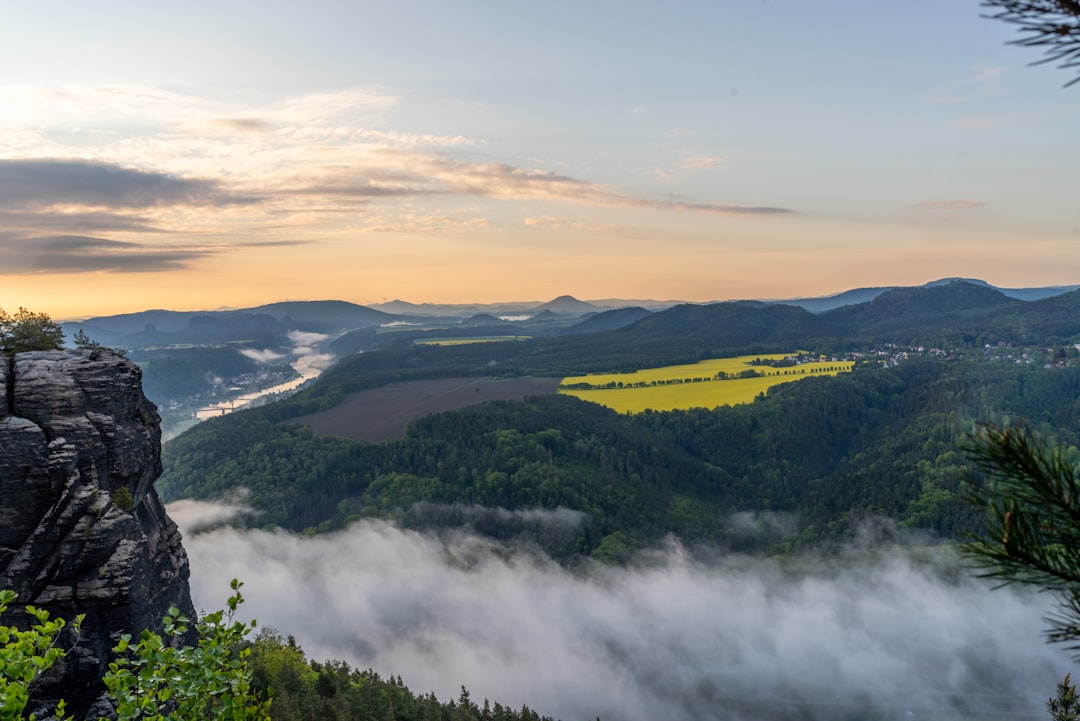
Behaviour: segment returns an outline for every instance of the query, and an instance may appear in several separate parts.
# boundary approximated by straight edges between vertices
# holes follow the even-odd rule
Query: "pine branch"
[[[963,549],[981,569],[980,575],[1000,581],[1002,585],[1017,583],[1033,585],[1056,594],[1060,602],[1058,613],[1046,619],[1050,626],[1048,640],[1072,644],[1069,649],[1080,650],[1080,469],[1070,464],[1061,448],[1048,448],[1025,426],[1006,428],[986,425],[978,435],[970,438],[964,450],[975,469],[967,500],[987,513],[982,534],[974,538]]]
[[[1009,43],[1023,47],[1044,47],[1043,59],[1031,63],[1034,65],[1057,62],[1059,68],[1064,69],[1080,66],[1080,0],[983,0],[983,6],[998,9],[996,13],[983,16],[1016,25],[1022,37]],[[1079,76],[1064,85],[1068,87],[1080,81]]]

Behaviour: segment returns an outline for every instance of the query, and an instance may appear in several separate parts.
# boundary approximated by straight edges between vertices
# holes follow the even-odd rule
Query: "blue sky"
[[[29,306],[63,316],[144,309],[240,306],[291,298],[449,302],[547,299],[566,292],[582,298],[676,298],[696,301],[825,294],[863,285],[917,284],[945,276],[979,277],[1001,286],[1074,284],[1080,263],[1075,130],[1080,119],[1080,89],[1061,88],[1073,76],[1048,66],[1029,67],[1038,52],[1007,45],[1015,30],[982,17],[978,2],[820,2],[736,0],[705,3],[325,2],[27,3],[5,10],[5,41],[0,47],[0,260],[0,307]]]

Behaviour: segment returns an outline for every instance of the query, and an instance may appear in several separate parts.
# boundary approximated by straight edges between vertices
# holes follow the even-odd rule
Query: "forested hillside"
[[[398,335],[396,342],[379,341],[380,352],[347,357],[324,379],[330,382],[320,392],[326,403],[335,403],[332,388],[346,392],[389,381],[375,378],[382,371],[399,380],[447,374],[510,375],[523,374],[563,376],[587,372],[616,372],[730,356],[784,352],[798,348],[830,353],[864,349],[883,343],[980,349],[986,344],[1062,344],[1080,335],[1080,290],[1033,302],[1014,300],[991,288],[960,281],[941,286],[889,290],[868,302],[814,314],[799,307],[748,302],[677,306],[612,330],[538,338],[520,343],[436,348],[412,345],[412,339],[428,337],[426,331]],[[352,352],[375,340],[368,331],[342,337],[338,350]],[[493,333],[489,327],[476,332]]]
[[[308,659],[292,637],[283,638],[275,634],[263,632],[251,646],[250,666],[255,691],[271,695],[271,718],[275,721],[304,721],[311,719],[405,719],[423,721],[553,721],[524,706],[519,711],[485,699],[477,703],[463,686],[457,700],[441,701],[432,693],[418,694],[406,687],[400,675],[384,678],[372,670],[353,669],[343,661],[319,661]]]
[[[743,303],[675,307],[617,330],[524,342],[448,346],[408,345],[351,356],[327,372],[314,387],[284,402],[206,422],[165,446],[161,492],[168,498],[222,499],[242,488],[255,511],[246,523],[312,532],[336,529],[360,517],[389,517],[411,527],[468,527],[496,538],[535,543],[562,559],[581,553],[615,560],[672,532],[687,542],[745,549],[778,549],[845,537],[864,517],[883,516],[942,537],[959,537],[974,523],[957,500],[965,467],[959,444],[980,422],[1025,419],[1074,450],[1080,430],[1080,369],[1075,358],[1078,292],[1035,302],[1016,301],[981,285],[954,283],[937,288],[889,290],[868,303],[815,315],[796,307]],[[410,424],[404,438],[374,443],[319,436],[291,419],[334,406],[350,392],[403,380],[461,376],[506,376],[623,369],[745,352],[749,348],[790,349],[797,343],[867,351],[852,374],[808,379],[774,388],[751,404],[627,416],[565,396],[534,397],[523,402],[491,402],[423,418]],[[939,341],[938,349],[896,349],[896,337],[907,343]],[[882,362],[867,349],[892,346]],[[1011,347],[1017,340],[1038,344],[1028,349]]]
[[[843,536],[860,516],[882,515],[947,536],[962,534],[972,522],[954,501],[963,467],[956,443],[981,420],[1026,417],[1067,444],[1076,444],[1080,417],[1080,368],[1032,368],[1026,365],[914,360],[893,369],[866,368],[835,378],[812,378],[780,387],[751,405],[627,416],[565,396],[541,396],[522,402],[495,402],[431,416],[413,424],[404,439],[376,444],[316,436],[309,428],[275,421],[257,412],[245,413],[247,423],[212,420],[167,444],[161,490],[168,497],[216,498],[242,486],[250,491],[249,501],[259,512],[248,523],[327,531],[360,516],[394,517],[411,526],[467,525],[496,537],[529,539],[560,556],[578,553],[612,556],[675,533],[687,541],[753,548]],[[549,522],[476,509],[569,509],[582,514]]]

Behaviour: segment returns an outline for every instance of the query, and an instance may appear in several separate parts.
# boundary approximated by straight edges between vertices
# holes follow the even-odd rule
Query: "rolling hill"
[[[209,498],[245,486],[259,515],[252,521],[314,531],[337,528],[361,516],[387,517],[417,528],[464,524],[500,540],[535,543],[564,560],[581,553],[612,561],[671,532],[690,542],[745,549],[782,549],[846,538],[866,516],[882,515],[943,538],[963,534],[973,521],[958,501],[965,465],[959,446],[978,421],[1024,417],[1065,444],[1080,444],[1079,292],[1026,303],[983,285],[957,281],[928,287],[889,290],[865,303],[815,314],[794,306],[748,302],[677,306],[616,329],[526,341],[438,347],[406,344],[348,357],[324,374],[315,386],[284,402],[206,422],[166,445],[162,488],[167,497]],[[748,348],[869,348],[896,343],[944,344],[938,353],[900,352],[889,367],[866,361],[850,374],[791,382],[743,406],[625,415],[560,395],[491,402],[415,417],[402,438],[374,443],[318,435],[297,419],[336,408],[352,392],[427,379],[510,377],[663,365],[689,357],[742,354]],[[480,524],[461,508],[572,509],[587,519],[574,534],[550,536],[504,523],[491,514]],[[786,520],[745,536],[731,518],[765,512]],[[1008,343],[1031,345],[1012,352]]]

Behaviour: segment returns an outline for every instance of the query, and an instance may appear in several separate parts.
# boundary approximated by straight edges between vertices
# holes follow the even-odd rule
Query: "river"
[[[318,344],[325,340],[328,336],[322,334],[294,331],[290,331],[289,336],[294,345],[292,353],[294,357],[291,366],[300,374],[297,378],[263,389],[245,393],[230,399],[206,405],[195,412],[195,419],[202,420],[219,416],[250,405],[254,402],[272,395],[288,393],[319,376],[323,370],[333,362],[334,355],[318,352]]]

